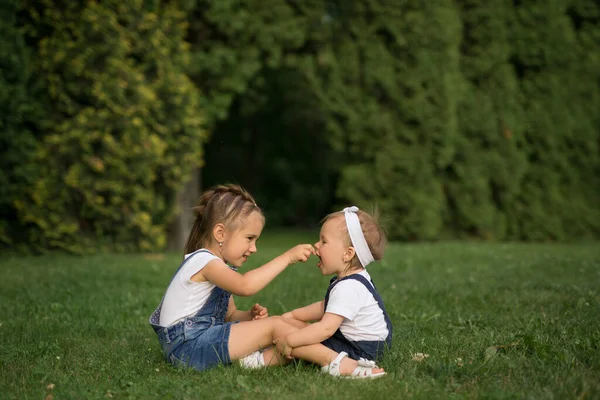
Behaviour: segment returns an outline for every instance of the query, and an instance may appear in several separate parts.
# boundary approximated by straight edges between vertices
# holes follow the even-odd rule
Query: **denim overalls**
[[[380,358],[385,350],[391,348],[392,336],[392,324],[384,306],[383,301],[373,284],[360,274],[353,274],[336,281],[335,277],[331,279],[330,284],[327,290],[324,303],[324,309],[327,309],[330,293],[333,287],[343,280],[352,279],[359,281],[369,290],[374,297],[383,313],[384,318],[388,329],[388,337],[383,341],[351,341],[345,337],[339,328],[331,337],[322,342],[322,344],[338,353],[344,351],[352,358],[356,360],[360,358],[364,358],[368,360],[376,360]]]
[[[229,355],[228,342],[232,323],[225,323],[225,318],[231,293],[215,286],[203,307],[195,314],[185,318],[168,327],[159,326],[161,308],[164,300],[164,296],[159,305],[150,317],[149,322],[156,333],[166,359],[174,365],[194,368],[201,371],[219,364],[227,364],[231,362]],[[185,263],[195,255],[201,252],[211,253],[202,249],[193,253],[183,261],[173,276],[171,282]],[[238,269],[230,267],[234,270]]]

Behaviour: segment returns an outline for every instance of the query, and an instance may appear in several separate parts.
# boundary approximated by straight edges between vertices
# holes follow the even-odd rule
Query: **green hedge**
[[[391,239],[426,240],[475,237],[490,240],[566,240],[600,235],[600,6],[594,0],[560,0],[517,2],[502,0],[409,1],[367,0],[360,2],[318,0],[261,2],[192,0],[169,2],[136,0],[85,2],[10,0],[1,5],[3,36],[0,40],[0,153],[0,242],[79,251],[100,246],[120,250],[150,250],[164,247],[166,227],[175,212],[174,196],[202,161],[208,130],[215,136],[208,145],[203,184],[232,181],[244,184],[258,197],[272,224],[314,226],[324,214],[351,202],[365,208],[377,204],[388,222]]]
[[[17,22],[18,0],[5,0],[0,5],[0,31],[2,35],[0,42],[0,206],[0,244],[9,245],[17,244],[26,240],[22,223],[16,213],[15,202],[24,196],[26,190],[34,181],[38,173],[39,167],[33,160],[36,146],[36,132],[37,122],[44,113],[43,105],[37,98],[36,86],[30,68],[30,52],[26,45],[23,34],[20,30]]]

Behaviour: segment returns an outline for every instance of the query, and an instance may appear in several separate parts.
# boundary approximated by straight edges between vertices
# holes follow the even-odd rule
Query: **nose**
[[[257,248],[255,243],[252,243],[251,248],[250,246],[249,252],[252,253],[252,254],[257,252]]]
[[[318,250],[320,246],[319,245],[320,242],[316,242],[314,245],[315,250]]]

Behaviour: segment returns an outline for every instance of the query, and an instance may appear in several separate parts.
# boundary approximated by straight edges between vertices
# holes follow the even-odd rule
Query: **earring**
[[[219,246],[222,247],[223,246],[223,242],[219,242]]]

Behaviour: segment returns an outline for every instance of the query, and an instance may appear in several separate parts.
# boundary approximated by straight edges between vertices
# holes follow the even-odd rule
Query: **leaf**
[[[508,344],[502,345],[496,345],[488,347],[485,351],[485,361],[489,361],[491,358],[495,357],[497,353],[501,350],[504,350],[513,347],[517,346],[520,342],[520,340],[515,341]]]
[[[499,347],[497,346],[489,346],[485,351],[485,361],[488,361],[496,355],[498,351]]]

